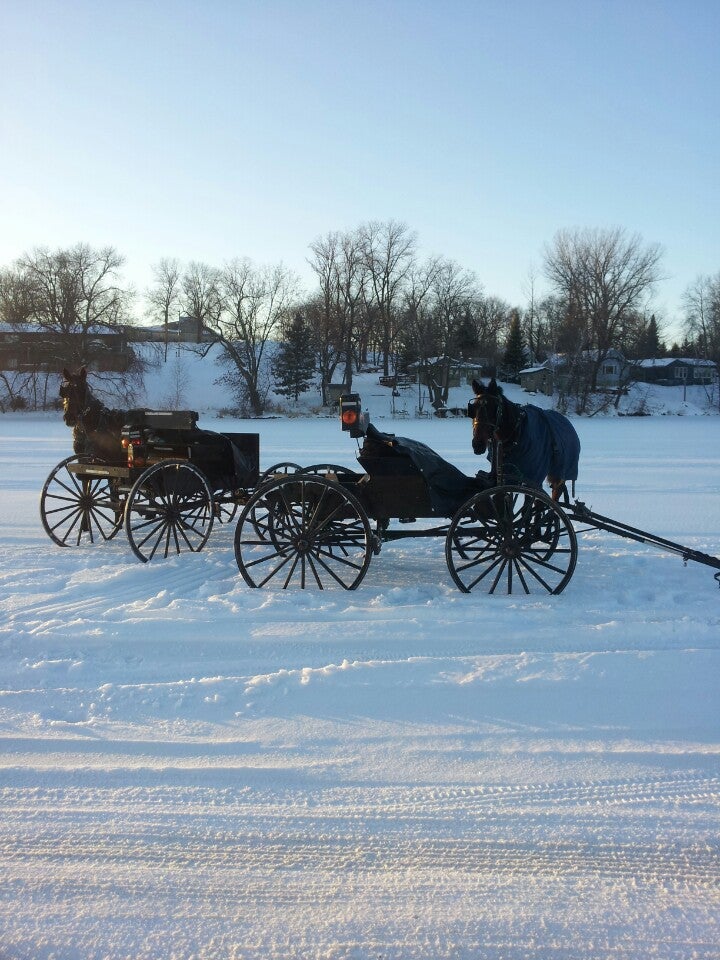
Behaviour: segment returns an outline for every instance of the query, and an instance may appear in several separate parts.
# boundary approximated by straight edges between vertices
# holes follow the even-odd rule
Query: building
[[[667,386],[712,384],[717,378],[718,374],[717,364],[709,360],[686,358],[668,358],[644,359],[635,362],[635,380]]]
[[[554,374],[548,362],[543,364],[532,366],[519,371],[519,376],[521,388],[527,392],[536,393],[541,393],[551,396],[554,390]]]
[[[84,333],[65,333],[46,329],[34,324],[10,325],[0,323],[0,369],[8,371],[42,371],[57,372],[61,366],[72,362],[72,357],[80,355],[88,366],[95,370],[123,372],[128,369],[134,357],[127,330],[123,327],[111,328],[99,327],[90,329]]]
[[[132,336],[135,341],[164,343],[167,339],[167,343],[205,343],[212,342],[214,338],[212,332],[205,328],[200,320],[194,317],[182,316],[177,320],[168,321],[167,327],[163,324],[137,326],[132,329]]]

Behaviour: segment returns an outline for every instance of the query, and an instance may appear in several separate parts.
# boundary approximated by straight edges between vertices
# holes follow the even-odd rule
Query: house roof
[[[689,366],[708,367],[715,367],[716,365],[713,361],[709,360],[690,358],[667,357],[667,358],[644,359],[635,361],[635,365],[644,368],[665,368],[677,363],[681,363]]]
[[[540,372],[548,372],[550,369],[548,365],[544,364],[533,366],[520,370],[519,375]]]

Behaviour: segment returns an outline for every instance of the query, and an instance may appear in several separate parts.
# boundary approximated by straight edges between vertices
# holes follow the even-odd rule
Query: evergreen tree
[[[465,358],[471,357],[476,355],[479,349],[477,329],[470,310],[466,309],[463,314],[455,334],[455,345],[461,356]]]
[[[642,331],[638,339],[637,351],[639,355],[639,359],[654,359],[665,355],[666,349],[660,337],[657,322],[654,314],[652,314],[649,321]]]
[[[511,321],[503,359],[503,365],[506,378],[512,382],[519,382],[519,371],[524,368],[526,361],[526,352],[518,310],[512,310]]]
[[[284,338],[278,349],[273,365],[273,373],[276,385],[275,389],[278,394],[298,400],[299,396],[311,386],[316,365],[312,329],[302,314],[297,313],[286,327]]]

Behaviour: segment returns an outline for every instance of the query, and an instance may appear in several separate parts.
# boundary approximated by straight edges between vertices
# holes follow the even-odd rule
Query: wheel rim
[[[260,476],[258,482],[258,487],[268,481],[272,481],[279,476],[284,476],[292,474],[302,470],[301,466],[296,463],[288,461],[284,461],[275,464],[263,471]]]
[[[138,478],[129,495],[125,513],[125,528],[131,547],[138,558],[145,562],[158,557],[165,557],[187,551],[196,553],[203,548],[212,530],[214,515],[212,495],[204,476],[196,467],[183,462],[163,462],[147,470]]]
[[[367,516],[357,499],[337,483],[318,477],[289,477],[279,479],[257,491],[245,508],[238,522],[235,535],[235,555],[242,577],[252,587],[272,586],[326,589],[332,585],[354,590],[365,576],[372,554],[372,537]]]
[[[81,458],[74,456],[66,459],[56,466],[46,480],[41,495],[40,509],[43,526],[49,537],[59,546],[78,546],[111,540],[122,526],[123,503],[109,479],[105,477],[77,475],[68,469],[68,464],[81,462]]]
[[[332,479],[345,476],[350,477],[356,476],[356,472],[345,466],[328,463],[322,463],[300,468],[299,472],[305,475],[317,475]]]
[[[477,495],[461,508],[453,519],[446,540],[446,560],[453,580],[464,593],[478,589],[493,593],[541,593],[560,594],[571,578],[577,561],[577,541],[573,527],[562,509],[543,493],[519,486],[503,486]]]

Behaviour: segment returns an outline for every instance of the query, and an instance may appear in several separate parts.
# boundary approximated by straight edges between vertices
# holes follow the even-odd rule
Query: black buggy
[[[340,398],[341,427],[362,442],[358,456],[361,472],[326,463],[304,468],[285,465],[295,472],[267,476],[245,505],[235,531],[235,556],[242,576],[250,586],[320,588],[334,584],[353,590],[360,584],[381,544],[407,538],[438,537],[444,540],[446,562],[453,581],[464,592],[559,594],[568,584],[576,567],[578,548],[574,522],[653,545],[720,570],[720,560],[592,512],[580,501],[558,503],[533,484],[504,482],[503,475],[468,477],[424,444],[377,431],[362,413],[359,395],[353,394]]]
[[[201,550],[209,538],[214,522],[230,522],[241,504],[246,502],[259,477],[259,436],[255,433],[217,433],[197,428],[198,414],[193,411],[130,411],[120,436],[117,461],[109,462],[88,456],[72,456],[55,466],[42,489],[40,508],[42,523],[51,540],[63,547],[111,540],[123,526],[134,554],[143,561],[180,552]]]

